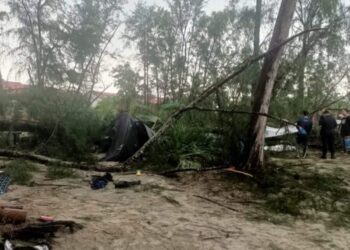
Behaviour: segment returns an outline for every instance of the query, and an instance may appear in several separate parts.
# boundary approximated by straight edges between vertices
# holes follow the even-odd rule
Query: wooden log
[[[72,168],[89,171],[108,172],[122,172],[127,170],[126,166],[120,163],[114,162],[100,162],[95,164],[91,164],[84,162],[75,162],[65,161],[41,155],[30,153],[12,150],[0,149],[0,156],[12,158],[19,158],[37,162],[41,164],[59,166]]]
[[[21,209],[3,208],[1,209],[0,210],[0,220],[1,222],[12,223],[17,224],[26,222],[27,212]]]

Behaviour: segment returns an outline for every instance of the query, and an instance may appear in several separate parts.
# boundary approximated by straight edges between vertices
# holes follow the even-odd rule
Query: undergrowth
[[[56,179],[71,178],[75,178],[76,176],[76,175],[75,171],[71,168],[64,167],[58,166],[48,166],[47,173],[47,177],[50,179]]]
[[[14,160],[7,164],[4,170],[5,174],[9,175],[10,176],[12,180],[10,181],[14,184],[23,185],[30,185],[33,177],[32,172],[34,172],[38,170],[38,168],[33,164],[27,161],[21,160]]]
[[[305,220],[316,221],[323,221],[329,226],[335,226],[350,227],[350,210],[349,206],[350,202],[349,175],[344,169],[335,167],[325,170],[326,169],[310,166],[303,166],[299,167],[286,164],[282,162],[281,164],[271,164],[260,174],[253,179],[243,179],[236,176],[228,178],[223,177],[231,183],[234,181],[237,188],[252,193],[256,200],[264,201],[259,207],[258,212],[248,213],[248,218],[267,221],[277,224],[282,224],[289,225],[297,218]]]

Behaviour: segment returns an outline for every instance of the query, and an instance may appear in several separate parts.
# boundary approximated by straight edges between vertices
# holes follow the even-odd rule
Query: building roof
[[[30,86],[19,82],[6,81],[2,81],[0,84],[1,88],[6,89],[4,90],[9,90],[13,91],[25,89],[29,87]]]

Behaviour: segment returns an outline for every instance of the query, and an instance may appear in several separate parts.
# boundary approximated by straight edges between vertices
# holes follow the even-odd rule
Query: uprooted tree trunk
[[[289,31],[292,21],[293,15],[295,11],[297,0],[283,0],[280,7],[273,34],[269,47],[271,51],[265,58],[256,90],[254,98],[253,113],[268,113],[274,84],[283,50],[283,46],[275,47],[288,37]],[[267,119],[265,116],[252,115],[251,117],[249,133],[250,137],[249,142],[249,151],[245,167],[248,170],[258,170],[262,168],[264,161],[264,136]]]
[[[155,135],[148,140],[137,152],[126,161],[127,163],[131,163],[140,158],[143,154],[147,148],[160,138],[174,123],[185,111],[191,110],[195,107],[201,102],[213,93],[219,88],[230,81],[243,72],[250,66],[256,62],[269,55],[282,47],[286,44],[303,34],[307,32],[322,30],[321,28],[317,28],[304,31],[299,33],[283,41],[279,40],[282,43],[278,44],[274,43],[272,47],[266,52],[261,54],[257,57],[249,58],[236,68],[234,72],[222,80],[210,86],[203,91],[198,97],[183,108],[182,108],[170,115],[166,121],[162,126],[155,134]],[[263,112],[256,112],[259,113],[265,113]]]

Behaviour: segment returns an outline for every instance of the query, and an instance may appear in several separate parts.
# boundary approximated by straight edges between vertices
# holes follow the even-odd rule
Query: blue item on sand
[[[104,174],[106,175],[100,176],[93,176],[91,181],[90,184],[91,188],[94,190],[101,189],[106,187],[108,183],[109,182],[113,181],[113,178],[111,174],[109,173]]]
[[[0,195],[4,194],[4,192],[5,194],[11,181],[11,177],[7,175],[0,175]]]

